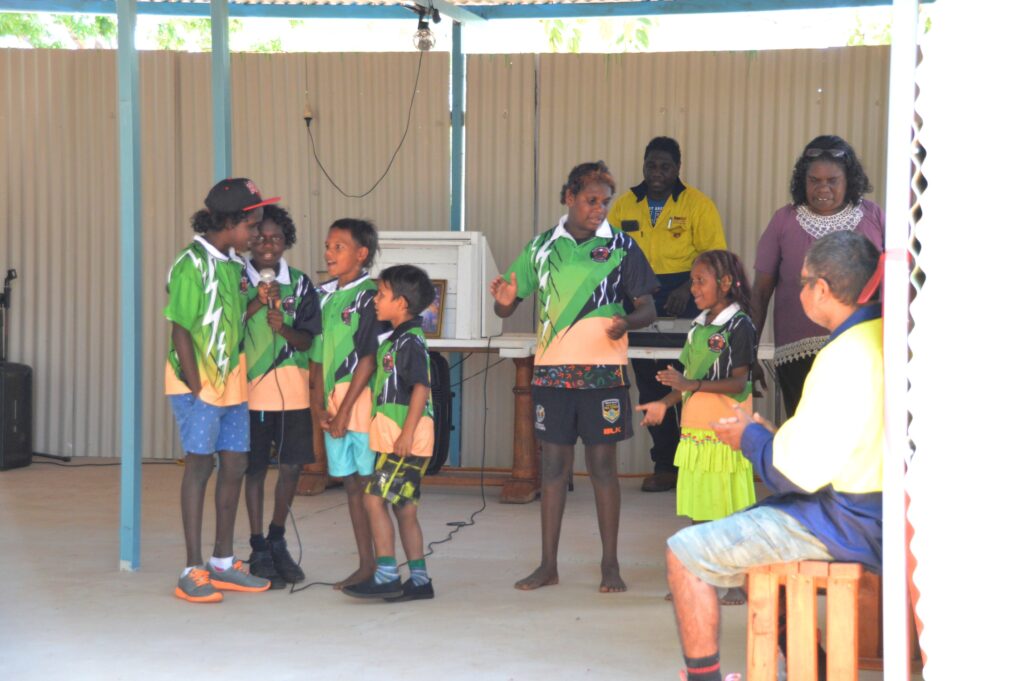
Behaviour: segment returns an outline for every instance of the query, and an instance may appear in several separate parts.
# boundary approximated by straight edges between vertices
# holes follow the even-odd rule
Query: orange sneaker
[[[214,588],[231,591],[252,592],[260,592],[268,590],[271,585],[270,580],[251,575],[241,560],[236,560],[232,566],[226,570],[218,570],[211,565],[207,565],[211,582]]]
[[[215,603],[223,600],[223,594],[216,590],[211,583],[209,571],[195,567],[179,578],[178,584],[175,590],[175,596],[190,602],[205,603]]]

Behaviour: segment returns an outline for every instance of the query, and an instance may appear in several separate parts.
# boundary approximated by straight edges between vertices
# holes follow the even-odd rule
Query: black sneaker
[[[432,586],[432,579],[424,584],[417,587],[411,579],[402,584],[402,593],[400,596],[384,599],[390,602],[403,602],[408,601],[434,598],[434,592]]]
[[[288,551],[285,538],[268,541],[273,564],[277,572],[283,579],[286,583],[296,583],[305,580],[305,574],[297,563],[293,560]]]
[[[388,599],[401,597],[403,594],[403,590],[400,578],[392,581],[379,584],[372,578],[358,584],[347,586],[342,589],[343,593],[354,598],[369,599],[383,598]]]
[[[286,582],[278,572],[275,567],[270,550],[266,549],[264,550],[253,550],[250,555],[249,560],[249,570],[250,574],[269,580],[271,584],[269,589],[281,589],[286,586]]]

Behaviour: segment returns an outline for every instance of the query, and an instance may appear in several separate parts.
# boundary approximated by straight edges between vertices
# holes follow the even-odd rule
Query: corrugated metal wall
[[[722,214],[728,244],[751,270],[759,236],[775,210],[788,201],[788,186],[793,164],[805,144],[817,134],[834,133],[846,138],[856,148],[877,191],[869,198],[884,204],[888,47],[859,47],[815,50],[703,53],[472,56],[468,59],[467,136],[467,227],[486,232],[500,268],[505,268],[529,237],[555,223],[562,211],[557,194],[572,166],[583,161],[605,159],[616,177],[620,193],[642,180],[642,153],[647,141],[656,134],[674,136],[682,146],[683,179],[715,199]],[[509,362],[495,368],[489,388],[488,463],[505,463],[512,430],[507,415],[511,409]],[[641,432],[620,448],[620,471],[643,472],[649,468],[649,437]],[[482,437],[478,420],[464,420],[464,461],[471,463]],[[531,221],[532,197],[524,170],[536,149],[538,222]],[[480,386],[467,384],[467,402],[479,405]],[[536,146],[528,133],[537,128]],[[466,374],[484,366],[478,360]],[[522,331],[522,319],[510,327]],[[534,110],[534,86],[539,104]]]
[[[857,148],[876,187],[882,188],[889,49],[872,47],[770,52],[607,55],[480,55],[467,58],[466,227],[484,232],[502,269],[534,233],[553,224],[560,212],[556,194],[572,164],[603,157],[617,176],[621,191],[640,180],[643,145],[655,134],[675,135],[683,147],[683,179],[712,196],[722,212],[730,245],[750,265],[758,236],[774,210],[786,201],[789,173],[797,153],[813,135],[835,131]],[[35,369],[35,449],[89,457],[117,453],[117,165],[115,56],[113,52],[0,50],[2,148],[0,152],[1,266],[19,268],[11,314],[11,358]],[[287,258],[306,271],[320,269],[323,232],[332,219],[344,215],[373,218],[381,229],[447,229],[449,170],[448,55],[425,55],[409,135],[388,177],[366,200],[343,199],[325,180],[310,155],[302,115],[306,91],[315,116],[312,130],[323,163],[348,193],[364,192],[382,172],[402,133],[419,54],[233,55],[234,174],[252,176],[265,191],[283,195],[299,228],[299,243]],[[162,394],[162,360],[166,347],[164,281],[171,258],[192,236],[187,222],[212,182],[209,56],[181,53],[141,54],[144,300],[144,456],[170,457],[178,454],[173,424]],[[506,361],[491,371],[488,384],[487,464],[511,465],[512,366]],[[481,462],[482,420],[467,411],[463,439],[464,464]],[[621,471],[647,470],[647,434],[641,433],[621,449]],[[482,405],[482,375],[466,382],[465,404]],[[531,310],[523,309],[504,328],[520,331],[532,328]],[[465,376],[484,368],[482,357],[467,360]]]
[[[0,266],[18,268],[11,312],[10,359],[34,368],[35,450],[77,456],[112,456],[118,452],[117,224],[118,198],[115,52],[106,51],[0,50],[0,125],[2,129],[0,192]],[[364,192],[382,173],[404,130],[419,54],[233,55],[233,174],[253,177],[264,191],[282,195],[298,226],[298,244],[287,256],[291,263],[311,273],[321,268],[323,236],[331,220],[346,215],[373,218],[381,229],[448,229],[449,159],[448,54],[425,54],[408,136],[388,175],[373,194],[362,200],[345,200],[329,185],[313,162],[302,117],[306,90],[315,116],[312,130],[321,159],[336,181],[351,193]],[[162,316],[166,274],[173,255],[193,237],[188,221],[212,183],[210,55],[153,52],[140,54],[144,308],[144,457],[171,457],[179,454],[173,423],[161,391],[167,328]]]

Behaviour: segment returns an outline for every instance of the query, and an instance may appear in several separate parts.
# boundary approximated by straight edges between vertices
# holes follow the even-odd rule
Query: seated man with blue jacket
[[[812,364],[796,414],[775,432],[769,423],[737,410],[736,417],[715,425],[716,434],[727,445],[740,449],[773,494],[753,507],[720,520],[685,528],[668,539],[667,562],[668,576],[689,681],[719,681],[719,605],[715,587],[741,587],[748,567],[804,560],[858,562],[877,572],[881,570],[883,437],[883,367],[881,310],[879,304],[857,302],[870,296],[879,255],[874,245],[859,233],[846,231],[822,237],[810,248],[803,265],[800,299],[808,318],[830,330],[830,340]]]

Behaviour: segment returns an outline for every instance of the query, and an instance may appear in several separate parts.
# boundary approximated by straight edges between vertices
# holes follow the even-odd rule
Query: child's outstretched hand
[[[507,281],[501,274],[491,282],[489,287],[491,295],[500,304],[504,306],[512,305],[515,302],[517,290],[517,284],[515,272],[509,274],[511,280]]]
[[[668,406],[663,402],[659,400],[638,405],[634,410],[645,414],[640,424],[642,426],[658,425],[662,423]]]
[[[658,382],[675,390],[684,393],[692,382],[685,378],[681,372],[671,367],[666,368],[656,373],[656,378]]]
[[[625,318],[619,315],[615,315],[611,318],[611,322],[606,332],[608,337],[614,340],[618,340],[626,333],[628,326]]]

